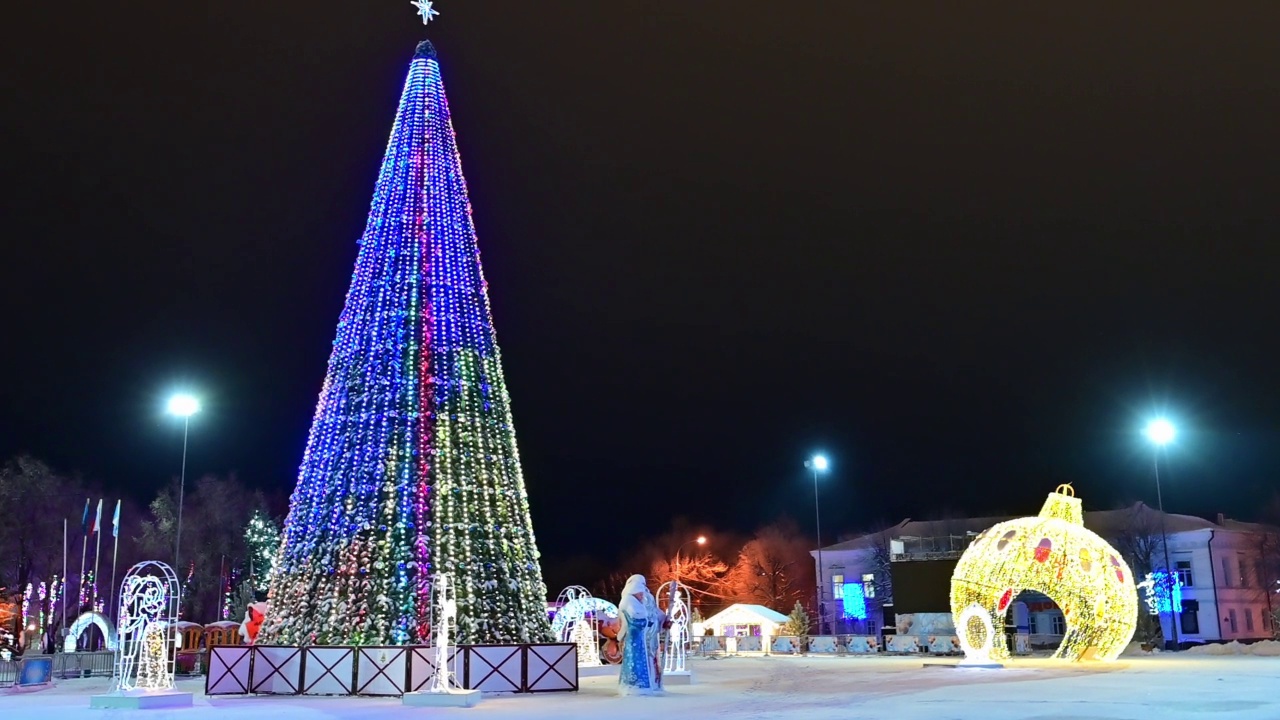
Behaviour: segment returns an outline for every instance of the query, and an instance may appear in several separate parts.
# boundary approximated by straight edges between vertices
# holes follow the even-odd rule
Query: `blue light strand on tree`
[[[262,631],[266,641],[288,643],[409,643],[426,640],[430,574],[451,573],[457,593],[459,642],[528,642],[548,639],[545,592],[466,186],[434,48],[424,41],[414,55],[377,183],[285,527],[270,591],[271,610]]]

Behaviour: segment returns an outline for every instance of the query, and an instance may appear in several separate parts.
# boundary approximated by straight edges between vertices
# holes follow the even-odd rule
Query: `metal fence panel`
[[[257,694],[286,694],[295,695],[300,692],[304,657],[302,648],[287,646],[254,646],[250,674],[250,692]]]
[[[408,682],[408,648],[404,646],[389,646],[385,647],[358,647],[356,673],[357,681],[356,694],[376,696],[395,696],[404,695]]]
[[[84,677],[110,677],[114,674],[115,656],[114,652],[71,652],[54,654],[54,676],[62,679]]]
[[[468,658],[466,670],[466,689],[478,689],[485,692],[520,692],[525,688],[524,675],[525,667],[523,645],[479,645],[466,647]]]
[[[250,685],[250,668],[252,661],[252,646],[215,646],[209,650],[209,664],[206,679],[206,695],[248,694]]]
[[[563,644],[542,644],[525,646],[525,676],[526,680],[524,691],[532,693],[539,692],[576,691],[579,683],[576,645],[571,643]]]
[[[312,646],[306,648],[302,666],[302,694],[311,695],[352,695],[354,688],[354,656],[356,648],[348,646]]]
[[[410,692],[421,692],[430,687],[434,680],[435,668],[435,648],[428,646],[414,646],[409,649],[409,673],[408,686]],[[448,667],[458,674],[450,678],[450,688],[462,688],[466,675],[466,661],[467,653],[457,647],[451,647],[448,662]],[[462,662],[461,668],[458,663],[459,658]]]

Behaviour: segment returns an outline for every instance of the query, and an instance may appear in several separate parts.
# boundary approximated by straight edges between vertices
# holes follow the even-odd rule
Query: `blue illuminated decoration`
[[[1183,585],[1177,573],[1169,574],[1165,571],[1158,570],[1148,574],[1143,582],[1138,584],[1138,588],[1144,589],[1144,599],[1147,605],[1149,614],[1154,615],[1178,612],[1182,611],[1182,591]]]
[[[469,199],[436,53],[428,41],[415,51],[376,186],[281,539],[279,558],[272,576],[270,608],[258,641],[285,644],[403,644],[427,641],[431,575],[451,574],[457,602],[457,643],[541,642],[550,638],[544,586]]]
[[[843,590],[843,612],[845,617],[850,619],[865,620],[867,616],[867,608],[863,585],[856,582],[844,583]]]

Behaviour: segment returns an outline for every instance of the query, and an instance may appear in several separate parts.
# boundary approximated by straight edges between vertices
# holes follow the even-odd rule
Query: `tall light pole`
[[[674,583],[679,586],[680,570],[680,554],[684,548],[690,545],[695,544],[702,546],[706,544],[707,540],[705,536],[699,535],[697,538],[686,542],[679,546],[675,555],[674,570]],[[692,603],[692,597],[689,602]],[[692,612],[692,608],[690,608],[690,613]]]
[[[683,549],[688,546],[694,544],[701,546],[706,544],[707,540],[705,536],[700,535],[696,538],[686,542],[678,547],[675,555],[673,579],[669,593],[667,612],[669,615],[674,613],[675,602],[680,582],[680,554]],[[689,619],[691,622],[693,611],[693,598],[691,594],[688,598],[689,606],[687,609]]]
[[[815,508],[815,525],[817,544],[817,561],[816,594],[819,634],[823,634],[824,626],[823,599],[823,585],[822,568],[823,570],[821,531],[820,526],[820,511],[818,489],[818,474],[827,470],[829,466],[827,458],[820,454],[810,459],[805,461],[805,467],[811,470],[814,486]]]
[[[1177,650],[1179,645],[1177,622],[1182,608],[1174,608],[1172,603],[1173,593],[1173,569],[1170,562],[1168,542],[1159,475],[1159,456],[1162,449],[1174,440],[1177,430],[1167,419],[1157,418],[1147,424],[1144,433],[1153,445],[1153,468],[1156,485],[1163,551],[1165,564],[1164,582],[1166,583],[1165,597],[1169,598],[1170,620],[1172,631],[1172,642],[1166,645],[1166,649]]]
[[[180,394],[170,397],[167,407],[169,413],[183,418],[184,422],[183,449],[180,479],[180,492],[177,513],[175,540],[174,571],[181,576],[180,561],[180,545],[185,488],[185,469],[187,457],[188,437],[190,417],[200,411],[200,404],[198,399],[188,394]]]

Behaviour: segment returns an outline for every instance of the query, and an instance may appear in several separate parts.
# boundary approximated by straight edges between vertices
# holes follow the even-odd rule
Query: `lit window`
[[[869,599],[875,597],[875,577],[873,573],[862,574],[862,580],[864,595],[864,597]]]
[[[1192,570],[1190,561],[1184,561],[1180,560],[1175,563],[1178,577],[1184,587],[1190,587],[1194,586]]]
[[[844,574],[837,574],[832,576],[833,597],[838,600],[843,598],[844,594]]]

